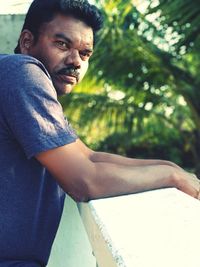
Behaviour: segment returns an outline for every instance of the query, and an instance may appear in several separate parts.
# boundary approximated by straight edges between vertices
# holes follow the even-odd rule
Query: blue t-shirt
[[[49,75],[42,63],[33,57],[22,55],[1,55],[0,58],[0,267],[34,267],[45,266],[48,260],[51,248],[60,220],[63,208],[65,194],[51,175],[34,157],[37,153],[74,142],[78,138],[64,117],[62,108],[57,99],[57,95]]]

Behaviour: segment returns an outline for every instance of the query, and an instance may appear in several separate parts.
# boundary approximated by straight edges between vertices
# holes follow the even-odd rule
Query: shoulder
[[[12,55],[0,55],[0,81],[1,79],[0,89],[1,93],[5,92],[5,94],[15,94],[15,98],[18,93],[21,97],[22,94],[40,94],[52,95],[55,99],[57,96],[56,91],[52,83],[51,77],[45,67],[40,61],[33,57],[27,55],[17,54]]]
[[[19,54],[13,54],[11,55],[0,55],[0,73],[6,72],[13,71],[13,69],[20,71],[28,66],[30,69],[32,65],[33,66],[36,67],[42,71],[50,78],[49,74],[45,67],[40,61],[33,57],[27,55]]]

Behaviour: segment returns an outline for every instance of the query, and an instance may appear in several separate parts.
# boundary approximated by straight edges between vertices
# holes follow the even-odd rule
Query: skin
[[[23,31],[21,38],[21,50],[23,54],[27,54],[37,58],[45,65],[51,77],[58,94],[59,95],[70,93],[74,86],[81,81],[87,71],[89,63],[89,59],[93,52],[93,33],[92,29],[82,22],[74,18],[61,15],[57,15],[54,20],[41,26],[39,40],[35,43],[33,34],[27,30]],[[76,70],[73,72],[66,72],[65,69]]]
[[[192,174],[188,173],[172,162],[160,160],[144,160],[127,158],[117,155],[100,152],[96,152],[87,147],[79,138],[76,142],[43,152],[36,155],[36,159],[49,170],[63,189],[77,201],[86,201],[93,199],[127,194],[160,188],[175,187],[192,196],[197,198],[199,194],[199,180]],[[20,45],[21,53],[33,56],[42,61],[51,75],[53,82],[58,94],[65,94],[71,92],[72,88],[83,78],[88,68],[89,60],[93,50],[93,33],[92,29],[82,22],[72,17],[57,14],[51,22],[45,24],[41,27],[39,39],[35,43],[34,36],[27,30],[23,31],[20,38]],[[79,74],[76,80],[71,74],[64,75],[60,73],[71,65]]]

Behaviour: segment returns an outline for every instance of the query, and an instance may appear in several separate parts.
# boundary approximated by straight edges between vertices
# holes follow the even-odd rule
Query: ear
[[[20,36],[20,49],[22,54],[29,54],[29,52],[34,43],[34,37],[32,33],[28,30],[23,30]]]

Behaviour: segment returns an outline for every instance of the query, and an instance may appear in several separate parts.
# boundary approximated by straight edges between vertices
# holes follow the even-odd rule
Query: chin
[[[70,84],[63,86],[55,86],[56,91],[59,97],[60,96],[65,95],[71,93],[72,89],[73,91],[73,86]]]
[[[66,86],[63,93],[66,94],[68,94],[72,92],[73,88],[73,86],[71,85],[67,86]]]
[[[58,96],[61,96],[66,95],[71,93],[72,89],[71,87],[71,89],[61,90],[56,90]]]

